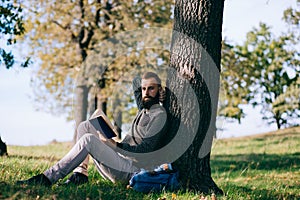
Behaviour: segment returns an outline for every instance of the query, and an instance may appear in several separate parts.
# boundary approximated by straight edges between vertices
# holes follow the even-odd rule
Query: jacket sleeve
[[[167,116],[165,112],[161,112],[154,116],[152,117],[146,128],[146,132],[144,137],[143,138],[141,143],[136,145],[131,145],[127,143],[117,143],[117,146],[123,150],[127,151],[128,152],[141,153],[145,153],[154,151],[160,148],[160,144],[162,143],[162,139],[165,134],[166,130],[166,122]]]
[[[135,77],[133,80],[132,85],[134,93],[135,100],[137,105],[138,110],[141,111],[143,109],[142,98],[141,82],[141,78],[139,77]]]

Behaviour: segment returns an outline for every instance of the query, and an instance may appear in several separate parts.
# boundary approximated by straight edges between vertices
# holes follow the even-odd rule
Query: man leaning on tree
[[[137,85],[135,80],[134,88],[135,94],[140,93],[142,98],[140,103],[138,102],[139,111],[133,121],[130,131],[125,137],[122,142],[117,142],[112,139],[108,139],[101,135],[91,124],[88,120],[80,123],[77,129],[77,142],[69,152],[59,161],[54,165],[42,173],[25,180],[17,181],[18,184],[39,185],[50,186],[59,180],[64,178],[73,171],[73,173],[64,184],[74,184],[79,185],[88,182],[88,158],[90,154],[97,169],[101,176],[114,182],[128,182],[134,172],[140,171],[142,163],[133,155],[152,152],[162,147],[165,134],[167,117],[166,111],[159,103],[161,97],[164,93],[161,84],[161,80],[158,75],[152,72],[146,72],[142,77],[140,81],[140,87],[136,87]],[[91,116],[96,117],[97,111]]]

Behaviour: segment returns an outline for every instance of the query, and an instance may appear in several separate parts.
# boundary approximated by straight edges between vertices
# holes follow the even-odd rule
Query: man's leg
[[[88,133],[91,134],[96,135],[94,136],[99,137],[97,132],[96,131],[96,130],[89,121],[90,120],[86,120],[86,121],[80,123],[77,129],[77,135],[76,142],[80,140],[80,138],[84,136],[84,135]],[[88,176],[88,170],[89,156],[87,156],[81,164],[76,168],[75,168],[73,172],[76,173],[80,173],[86,175],[84,176]]]
[[[102,163],[100,163],[96,160],[94,158],[94,162],[96,166],[98,171],[104,179],[107,179],[113,182],[114,183],[118,181],[122,183],[127,183],[128,185],[128,182],[132,176],[135,171],[136,173],[139,169],[137,167],[133,166],[131,162],[127,165],[123,163],[119,166],[108,166]],[[123,166],[122,168],[121,170],[121,166]]]
[[[89,153],[93,157],[97,164],[98,169],[106,170],[107,176],[105,177],[110,177],[111,180],[127,179],[133,173],[138,169],[132,164],[132,160],[123,157],[101,141],[95,135],[91,134],[85,134],[74,146],[66,156],[61,159],[58,163],[44,172],[44,175],[53,183],[63,178],[67,175],[73,170],[81,163],[82,163]]]

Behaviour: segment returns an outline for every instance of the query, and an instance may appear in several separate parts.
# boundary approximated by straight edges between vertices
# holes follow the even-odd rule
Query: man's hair
[[[152,72],[147,72],[143,74],[142,79],[146,79],[153,78],[156,80],[158,85],[161,86],[161,80],[156,73]]]

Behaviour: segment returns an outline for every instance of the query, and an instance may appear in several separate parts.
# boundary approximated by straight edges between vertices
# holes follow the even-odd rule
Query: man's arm
[[[138,110],[142,110],[143,109],[142,98],[141,82],[141,78],[139,77],[135,77],[133,80],[132,85],[134,93],[135,100],[137,105]]]
[[[166,130],[166,122],[167,116],[165,112],[161,111],[161,112],[156,115],[158,116],[153,117],[149,123],[146,128],[146,132],[142,139],[141,143],[136,145],[132,145],[125,143],[117,143],[117,147],[129,152],[140,153],[145,153],[154,151],[160,148],[161,141],[165,134]]]

